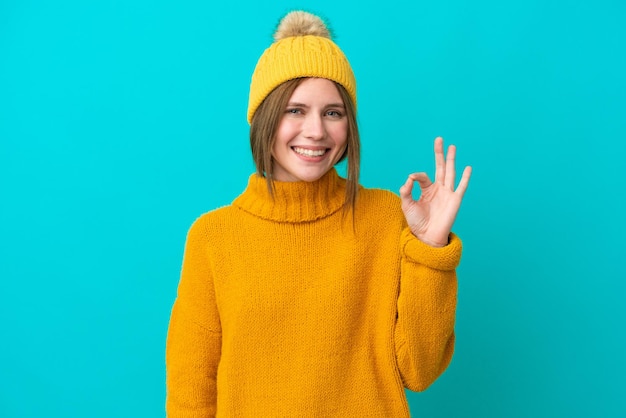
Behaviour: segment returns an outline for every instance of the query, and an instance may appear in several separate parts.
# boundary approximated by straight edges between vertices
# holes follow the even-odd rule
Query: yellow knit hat
[[[303,11],[295,11],[287,14],[281,21],[274,35],[275,42],[268,48],[264,52],[257,63],[251,82],[247,118],[250,124],[257,109],[266,97],[278,86],[284,82],[292,79],[306,77],[315,77],[324,78],[337,82],[347,90],[356,109],[356,81],[349,63],[343,52],[330,38],[330,33],[324,23],[319,17]]]

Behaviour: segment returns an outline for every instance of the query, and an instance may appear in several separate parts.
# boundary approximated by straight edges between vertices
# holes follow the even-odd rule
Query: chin
[[[322,174],[318,175],[314,174],[294,174],[293,177],[296,181],[313,182],[318,180],[324,175]]]
[[[300,161],[296,161],[296,163],[291,163],[287,165],[282,165],[278,163],[275,163],[272,178],[277,181],[292,182],[300,181],[309,182],[313,182],[320,179],[333,169],[334,165],[326,164],[311,164],[301,163]]]
[[[315,171],[295,172],[291,175],[299,181],[312,182],[313,182],[318,180],[324,176],[329,170],[324,170],[322,171]]]

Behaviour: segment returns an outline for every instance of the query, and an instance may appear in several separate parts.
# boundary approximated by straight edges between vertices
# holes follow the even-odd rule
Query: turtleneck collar
[[[286,182],[274,181],[274,196],[272,197],[269,192],[266,179],[256,174],[251,175],[246,190],[233,201],[233,205],[261,218],[279,222],[289,222],[294,223],[311,221],[329,216],[342,208],[345,198],[345,179],[341,178],[333,168],[320,179],[313,182],[300,181],[296,182]]]

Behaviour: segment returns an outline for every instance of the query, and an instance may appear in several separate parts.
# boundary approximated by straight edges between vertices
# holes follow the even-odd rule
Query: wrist
[[[442,239],[436,240],[430,239],[420,235],[414,234],[418,240],[431,247],[438,248],[445,247],[449,242],[449,236],[446,237],[445,240],[440,240]]]

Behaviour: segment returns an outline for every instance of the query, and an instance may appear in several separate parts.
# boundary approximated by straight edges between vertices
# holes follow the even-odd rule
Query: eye
[[[290,114],[300,114],[302,113],[302,109],[298,108],[287,108],[285,112],[285,113]]]
[[[339,111],[335,110],[328,110],[326,113],[326,115],[331,117],[334,118],[341,118],[343,117],[343,113]]]

